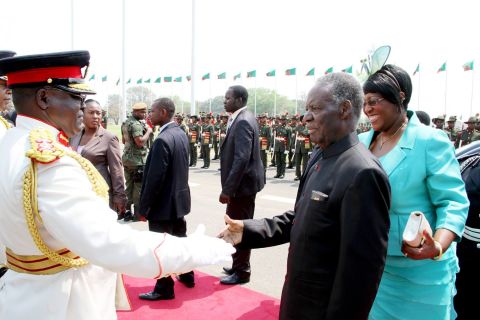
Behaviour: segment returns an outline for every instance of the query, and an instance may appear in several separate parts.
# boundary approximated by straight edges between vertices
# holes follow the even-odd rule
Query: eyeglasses
[[[66,91],[58,88],[53,87],[49,87],[45,89],[60,91],[69,95],[75,100],[79,100],[81,108],[83,111],[85,103],[86,99],[86,95],[82,94],[77,94]]]
[[[364,101],[363,107],[365,108],[367,105],[371,107],[375,106],[376,105],[380,102],[386,99],[384,98],[371,98],[371,99]]]

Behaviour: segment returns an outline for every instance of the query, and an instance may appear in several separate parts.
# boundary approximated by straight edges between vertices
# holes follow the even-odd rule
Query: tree
[[[112,94],[108,96],[107,103],[107,112],[108,118],[112,119],[116,125],[118,125],[120,118],[120,112],[122,103],[121,96],[118,94]]]
[[[150,106],[156,98],[156,96],[148,87],[142,86],[133,86],[135,87],[131,87],[126,90],[127,99],[126,108],[127,113],[131,112],[131,109],[134,104],[139,102],[143,102]]]

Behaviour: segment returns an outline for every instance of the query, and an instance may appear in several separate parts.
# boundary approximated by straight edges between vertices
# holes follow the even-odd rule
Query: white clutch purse
[[[432,236],[432,230],[430,225],[428,221],[425,217],[423,213],[419,211],[413,211],[410,215],[403,233],[403,239],[408,246],[414,247],[418,247],[422,245],[424,240],[423,231],[426,230]]]

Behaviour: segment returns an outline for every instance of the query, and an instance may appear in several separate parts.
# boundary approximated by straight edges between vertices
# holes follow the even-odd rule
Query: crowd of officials
[[[255,116],[247,109],[248,91],[240,86],[229,87],[225,95],[225,114],[176,115],[173,101],[167,98],[156,99],[150,108],[142,101],[133,105],[131,114],[121,126],[122,151],[119,139],[105,129],[105,116],[98,101],[85,97],[95,92],[85,84],[80,70],[88,64],[89,52],[71,52],[0,59],[0,72],[8,76],[0,79],[1,133],[0,151],[6,155],[0,169],[2,176],[0,199],[3,207],[0,241],[5,245],[8,271],[0,281],[0,315],[17,319],[27,318],[33,309],[44,319],[79,318],[114,318],[113,294],[118,272],[158,279],[154,289],[139,296],[146,300],[174,299],[172,274],[190,288],[195,285],[192,269],[198,266],[223,262],[232,254],[233,262],[220,282],[224,284],[238,284],[250,281],[250,249],[289,243],[290,247],[280,310],[280,319],[476,319],[475,302],[467,293],[478,278],[472,266],[478,264],[478,251],[470,250],[458,260],[457,248],[470,240],[478,250],[480,226],[474,194],[478,195],[478,187],[465,188],[465,181],[478,177],[478,171],[470,171],[480,162],[476,152],[459,165],[454,148],[463,148],[480,138],[478,118],[472,116],[463,124],[451,115],[444,127],[445,115],[434,118],[432,127],[422,114],[408,110],[412,89],[410,75],[398,66],[386,65],[371,75],[363,85],[347,73],[334,73],[320,78],[309,92],[304,115]],[[218,201],[227,205],[225,220],[226,226],[217,239],[201,235],[187,236],[184,216],[190,212],[190,191],[188,185],[188,167],[196,167],[198,157],[203,159],[203,169],[209,168],[213,147],[214,159],[220,159],[222,191]],[[284,179],[287,166],[295,170],[295,179],[300,181],[294,208],[273,218],[253,219],[256,195],[264,186],[267,165],[277,166],[275,178]],[[401,238],[412,211],[421,211],[432,228],[432,233],[422,232],[423,239],[418,247],[410,247]],[[116,211],[118,220],[149,220],[149,232],[137,232],[110,219],[111,210]],[[25,309],[11,308],[23,293],[32,289],[46,294],[24,301]],[[357,124],[363,111],[369,123]],[[12,95],[18,118],[12,110]],[[237,247],[235,252],[225,241]],[[106,197],[108,205],[99,200]]]

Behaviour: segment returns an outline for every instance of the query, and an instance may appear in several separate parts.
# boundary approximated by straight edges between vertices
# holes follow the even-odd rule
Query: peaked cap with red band
[[[0,52],[0,59],[2,59],[12,57],[16,55],[16,53],[12,51],[7,51],[3,50],[1,51]],[[7,81],[7,77],[4,74],[0,73],[0,81]]]
[[[70,51],[63,52],[33,55],[11,57],[11,58],[0,59],[0,74],[7,75],[7,85],[9,88],[50,86],[75,94],[95,94],[95,92],[84,80],[85,76],[82,72],[82,67],[88,69],[90,55],[88,51]]]

